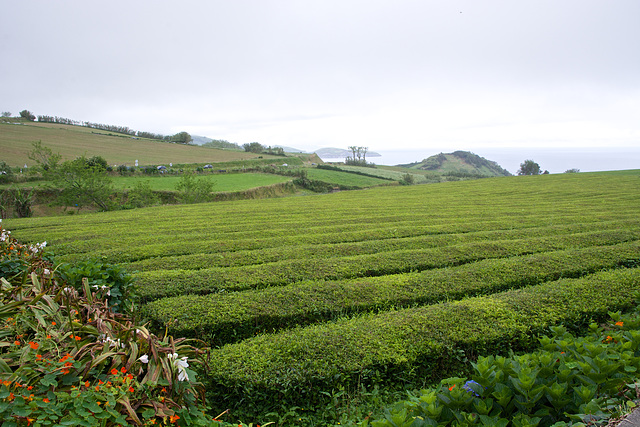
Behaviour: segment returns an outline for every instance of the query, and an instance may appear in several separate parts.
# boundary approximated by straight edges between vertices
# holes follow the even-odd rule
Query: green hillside
[[[456,152],[446,154],[442,153],[435,155],[421,161],[400,166],[413,169],[436,172],[442,174],[474,175],[487,177],[498,176],[509,176],[512,174],[501,167],[495,162],[488,160],[473,153],[465,151],[454,151]]]
[[[90,156],[102,156],[111,165],[134,165],[136,159],[140,165],[200,163],[209,163],[230,162],[262,158],[282,162],[282,157],[262,155],[240,151],[211,148],[193,145],[186,145],[142,138],[134,138],[130,136],[81,126],[23,121],[19,122],[15,119],[0,121],[0,159],[6,162],[12,167],[33,166],[34,162],[28,158],[33,142],[41,141],[43,146],[51,148],[54,153],[59,153],[65,161],[83,155]]]

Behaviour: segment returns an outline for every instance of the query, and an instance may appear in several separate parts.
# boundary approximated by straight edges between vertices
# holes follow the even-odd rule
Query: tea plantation
[[[385,187],[321,195],[148,208],[69,217],[13,219],[2,222],[16,238],[28,242],[46,241],[58,260],[70,262],[93,259],[119,264],[134,274],[141,303],[140,316],[147,317],[153,330],[206,340],[213,350],[205,382],[210,403],[219,413],[229,408],[234,417],[247,421],[294,420],[320,426],[307,412],[322,412],[327,423],[327,407],[335,408],[334,423],[362,396],[428,386],[448,376],[464,374],[477,356],[534,350],[538,337],[559,323],[578,333],[593,321],[603,320],[610,311],[631,309],[640,284],[640,170],[630,171],[494,178],[428,185]]]

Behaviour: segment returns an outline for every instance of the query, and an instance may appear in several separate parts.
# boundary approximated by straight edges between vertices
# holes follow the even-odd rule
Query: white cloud
[[[16,112],[26,108],[37,113],[119,125],[159,133],[174,133],[182,130],[241,143],[253,141],[311,149],[327,146],[366,145],[375,150],[448,147],[452,150],[497,147],[635,147],[640,141],[640,55],[639,2],[633,0],[603,1],[470,1],[445,2],[408,0],[395,2],[347,1],[300,2],[285,0],[197,1],[114,1],[107,3],[35,0],[4,5],[0,23],[1,46],[0,78],[9,83],[0,87],[1,109]]]

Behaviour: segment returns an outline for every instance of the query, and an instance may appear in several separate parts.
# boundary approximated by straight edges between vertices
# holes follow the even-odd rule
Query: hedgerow
[[[112,262],[127,263],[158,257],[198,254],[216,254],[252,250],[267,250],[306,245],[367,243],[378,240],[392,240],[416,237],[439,237],[459,238],[463,234],[499,231],[509,233],[513,230],[520,230],[523,238],[533,235],[545,235],[549,232],[542,229],[552,220],[541,218],[529,220],[523,218],[511,220],[491,220],[481,219],[440,221],[436,224],[425,224],[419,221],[397,221],[387,224],[382,223],[314,226],[308,223],[285,223],[280,228],[273,225],[262,230],[252,225],[237,224],[232,227],[216,227],[214,222],[203,230],[202,223],[193,223],[187,231],[178,226],[173,232],[160,227],[156,230],[131,223],[128,232],[121,232],[122,227],[126,230],[129,220],[111,225],[113,237],[79,236],[70,236],[64,243],[53,241],[58,257],[63,261],[72,262],[92,258],[104,257]],[[597,224],[597,229],[617,229],[637,228],[638,220],[636,216],[628,220],[607,221],[603,220],[597,222],[581,216],[574,218],[564,217],[560,220],[554,220],[552,228],[574,225],[584,227],[588,224]],[[166,238],[166,233],[182,233],[179,240]],[[488,239],[500,239],[499,235],[484,237]],[[593,225],[590,229],[582,228],[582,232],[594,230]],[[636,225],[624,223],[632,220]],[[532,231],[527,236],[525,230]],[[509,235],[505,239],[514,238]],[[261,223],[257,218],[255,223]],[[300,229],[300,224],[306,225]]]
[[[430,304],[538,284],[564,277],[578,277],[601,270],[640,263],[640,242],[636,242],[551,252],[513,258],[484,260],[452,268],[435,269],[422,272],[340,281],[309,281],[294,285],[235,293],[198,296],[185,295],[157,300],[143,306],[144,314],[160,328],[166,327],[177,336],[207,338],[210,343],[217,346],[252,337],[256,334],[328,320],[350,313],[385,309],[418,304]]]
[[[421,387],[450,375],[464,373],[463,362],[467,357],[472,360],[479,355],[502,354],[510,350],[530,349],[536,338],[545,328],[561,323],[577,328],[603,317],[609,311],[629,308],[634,294],[640,291],[640,268],[597,273],[577,279],[565,279],[492,295],[465,299],[457,302],[393,311],[263,335],[235,344],[230,344],[212,352],[212,369],[206,380],[208,393],[217,404],[228,405],[250,417],[268,413],[283,404],[316,407],[323,405],[323,392],[364,384],[368,386]]]
[[[185,270],[165,270],[141,272],[135,275],[139,283],[138,291],[143,301],[147,301],[169,296],[236,291],[274,286],[281,286],[305,280],[333,280],[404,273],[448,266],[453,266],[488,258],[500,258],[567,248],[603,245],[636,240],[640,236],[637,231],[617,230],[537,238],[481,242],[435,248],[411,250],[402,250],[358,256],[320,259],[297,259],[240,267],[200,269],[195,271]]]
[[[291,241],[274,247],[225,251],[229,246],[220,247],[212,241],[208,248],[203,249],[198,245],[199,252],[187,255],[174,255],[174,252],[127,263],[127,270],[132,271],[173,270],[185,269],[192,270],[215,267],[234,267],[274,262],[281,260],[323,258],[372,254],[400,250],[433,248],[481,241],[510,240],[529,238],[533,235],[537,237],[566,235],[593,231],[593,225],[581,223],[561,226],[550,226],[508,230],[471,231],[464,233],[444,233],[392,238],[373,239],[351,242],[310,244],[304,240],[297,244]],[[599,224],[598,231],[621,229],[640,230],[640,221],[613,221]],[[233,245],[238,245],[236,240]]]

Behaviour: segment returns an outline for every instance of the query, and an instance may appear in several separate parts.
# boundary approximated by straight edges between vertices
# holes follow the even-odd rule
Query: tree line
[[[38,122],[80,126],[111,132],[119,133],[133,137],[152,139],[170,142],[181,143],[186,144],[192,141],[190,134],[186,132],[180,132],[174,135],[166,135],[142,131],[137,131],[126,126],[110,125],[85,121],[80,121],[57,116],[41,115],[35,115],[27,109],[20,111],[19,116],[24,119],[31,121],[35,121],[37,117]],[[11,117],[11,112],[2,112],[2,117]]]

